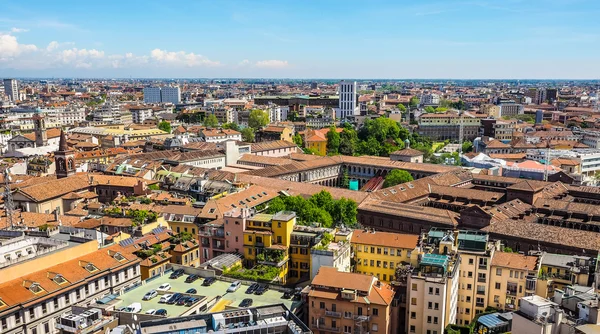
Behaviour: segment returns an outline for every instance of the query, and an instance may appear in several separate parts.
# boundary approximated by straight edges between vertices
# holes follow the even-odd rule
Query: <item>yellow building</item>
[[[536,294],[545,298],[549,298],[553,296],[554,290],[559,289],[563,290],[566,286],[575,285],[589,286],[591,258],[582,256],[554,254],[544,253],[541,258],[541,266],[536,287]]]
[[[152,256],[145,259],[141,261],[140,265],[140,269],[141,279],[144,280],[161,274],[166,271],[168,267],[170,267],[172,256],[166,252],[162,252]]]
[[[321,132],[317,131],[310,131],[305,138],[305,147],[311,150],[319,155],[325,156],[327,153],[327,140],[325,136]]]
[[[354,251],[355,266],[354,271],[358,273],[373,275],[383,282],[390,282],[394,280],[396,268],[401,264],[409,264],[416,265],[416,263],[411,263],[411,253],[416,248],[419,237],[418,235],[360,230],[355,230],[352,234],[350,241]]]
[[[257,214],[247,220],[246,230],[244,232],[244,255],[246,262],[246,266],[251,267],[258,265],[274,266],[280,269],[279,278],[281,283],[286,284],[288,275],[289,250],[291,241],[291,237],[296,221],[296,214],[293,212],[282,211],[273,215],[269,214]]]
[[[523,297],[535,294],[538,268],[538,257],[534,256],[527,256],[516,253],[495,252],[491,264],[490,281],[488,299],[488,305],[499,310],[512,311],[517,310],[519,306],[518,301]]]

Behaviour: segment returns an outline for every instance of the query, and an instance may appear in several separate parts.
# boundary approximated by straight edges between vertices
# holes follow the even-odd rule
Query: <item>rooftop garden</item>
[[[264,265],[258,265],[250,269],[244,269],[241,265],[237,265],[223,271],[223,275],[239,279],[255,281],[272,281],[278,277],[281,272],[281,269],[277,267]]]
[[[322,237],[321,241],[314,247],[317,250],[328,250],[328,247],[330,243],[334,240],[334,236],[331,233],[325,232]]]

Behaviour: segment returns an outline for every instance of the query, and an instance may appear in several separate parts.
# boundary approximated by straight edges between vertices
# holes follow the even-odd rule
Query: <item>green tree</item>
[[[412,176],[407,171],[403,170],[396,169],[391,171],[386,175],[385,180],[383,186],[385,188],[394,186],[402,183],[409,182],[414,180]]]
[[[258,109],[254,109],[250,111],[249,115],[248,124],[250,128],[257,129],[261,128],[265,126],[269,123],[269,117],[268,113],[262,110]]]
[[[419,105],[420,101],[418,97],[416,96],[412,96],[410,100],[409,105],[411,108],[415,108]]]
[[[328,154],[333,155],[334,155],[338,154],[339,150],[340,142],[340,134],[336,131],[336,127],[332,125],[326,135],[327,139],[327,150]]]
[[[300,147],[303,147],[303,141],[302,136],[298,133],[296,133],[293,137],[293,139],[294,143]]]
[[[346,125],[340,135],[339,153],[344,155],[353,156],[357,150],[358,136],[356,130],[353,129],[351,125]]]
[[[242,141],[250,143],[254,142],[255,138],[255,133],[253,129],[248,127],[243,129],[242,128],[241,133]]]
[[[428,106],[424,108],[424,111],[427,113],[435,113],[435,109],[431,106]]]
[[[406,112],[407,109],[406,108],[404,105],[405,104],[399,103],[397,106],[397,107],[402,113]]]
[[[225,129],[229,129],[237,131],[240,131],[239,125],[237,123],[233,123],[233,122],[231,123],[227,123],[223,124],[222,128]]]
[[[268,213],[272,213],[273,214],[281,211],[285,211],[286,209],[286,205],[284,201],[281,197],[277,197],[275,198],[269,202],[267,210]]]
[[[451,104],[452,108],[454,108],[460,110],[464,110],[466,109],[466,105],[463,100],[458,100],[460,101],[454,102]]]
[[[435,110],[435,112],[442,113],[440,112],[444,112],[448,110],[448,108],[442,107],[437,107]]]
[[[468,153],[472,151],[473,151],[473,143],[470,141],[464,141],[462,145],[462,153]]]
[[[215,115],[213,114],[209,114],[204,120],[203,125],[210,128],[214,128],[218,126],[219,122]]]
[[[169,122],[165,121],[161,121],[158,125],[158,129],[159,129],[166,132],[171,133],[171,124]]]

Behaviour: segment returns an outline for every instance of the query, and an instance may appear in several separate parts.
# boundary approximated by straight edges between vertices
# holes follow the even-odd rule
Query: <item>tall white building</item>
[[[341,119],[345,118],[349,116],[359,115],[360,111],[357,105],[357,85],[356,81],[346,81],[342,80],[339,84],[339,107],[336,113],[336,118]]]
[[[169,103],[176,104],[181,102],[181,89],[177,86],[163,86],[161,87],[145,87],[143,91],[144,95],[144,103]]]
[[[161,101],[161,88],[159,87],[146,87],[143,89],[144,101],[146,103],[160,103]]]
[[[18,83],[16,79],[4,79],[3,84],[4,82],[4,88],[5,94],[8,98],[9,96],[10,101],[14,102],[17,100],[19,100],[19,96]]]
[[[180,87],[176,86],[165,86],[161,88],[161,102],[164,103],[168,103],[177,104],[181,102],[181,92]]]

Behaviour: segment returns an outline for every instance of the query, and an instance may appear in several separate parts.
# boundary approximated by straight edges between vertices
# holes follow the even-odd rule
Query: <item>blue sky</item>
[[[299,78],[553,78],[600,79],[600,0],[561,0],[383,1],[379,0],[361,1],[285,1],[180,1],[176,0],[146,1],[16,1],[0,0],[0,77],[16,76],[39,77],[256,77]]]

